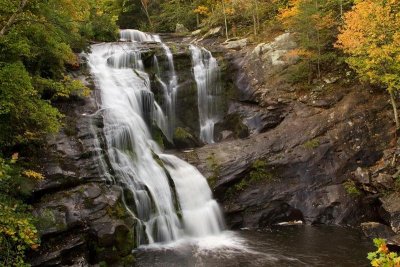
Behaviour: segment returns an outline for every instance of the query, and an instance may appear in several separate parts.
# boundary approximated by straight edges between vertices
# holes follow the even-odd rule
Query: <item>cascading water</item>
[[[126,43],[106,43],[93,45],[88,61],[92,74],[101,93],[101,104],[103,112],[104,130],[108,157],[114,173],[115,180],[125,186],[132,194],[134,201],[134,206],[126,205],[137,218],[137,235],[139,244],[144,244],[158,242],[168,242],[188,236],[196,237],[214,234],[221,232],[224,226],[222,215],[217,203],[213,198],[205,178],[192,166],[174,156],[163,154],[158,146],[152,139],[146,123],[148,119],[156,120],[160,125],[168,123],[162,118],[163,114],[150,89],[150,81],[149,76],[144,70],[140,55],[139,42],[158,42],[163,46],[159,37],[133,30],[123,30],[120,38],[127,41],[137,41]],[[176,89],[176,74],[171,65],[170,70],[172,77],[167,87],[171,86]],[[172,58],[164,47],[168,58]]]
[[[190,49],[192,55],[193,71],[197,86],[198,98],[199,119],[200,123],[200,138],[203,142],[210,143],[214,143],[214,126],[219,120],[221,104],[220,101],[221,88],[220,83],[220,70],[217,61],[210,52],[203,48],[192,45],[191,44]]]
[[[177,83],[178,83],[177,77],[174,66],[173,57],[170,49],[167,45],[163,43],[158,35],[153,35],[141,32],[141,31],[130,29],[125,30],[120,30],[120,41],[141,42],[154,42],[159,43],[164,51],[168,63],[167,70],[167,80],[163,80],[161,77],[160,69],[158,64],[158,60],[156,56],[154,56],[153,64],[156,71],[156,79],[163,89],[164,103],[162,103],[164,107],[164,113],[157,112],[158,119],[155,120],[161,124],[157,124],[163,132],[167,139],[172,142],[173,133],[175,128],[176,106]]]

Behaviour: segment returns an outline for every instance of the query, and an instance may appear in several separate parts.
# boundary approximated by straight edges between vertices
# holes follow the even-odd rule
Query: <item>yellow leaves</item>
[[[200,6],[197,7],[194,11],[194,13],[201,15],[208,16],[211,14],[208,7],[200,5]]]
[[[299,48],[300,49],[296,49],[290,50],[284,55],[289,58],[292,57],[300,56],[301,57],[309,57],[313,56],[313,53],[310,51],[305,49]]]
[[[358,2],[351,11],[345,14],[345,25],[341,28],[338,36],[338,40],[335,46],[341,49],[350,55],[347,61],[352,68],[353,68],[360,74],[361,78],[366,78],[372,83],[382,84],[391,90],[396,90],[400,89],[400,66],[397,61],[400,57],[400,18],[397,11],[400,6],[398,1],[391,1],[385,3],[377,0],[367,0]]]
[[[32,170],[26,170],[21,173],[28,178],[32,179],[36,181],[39,181],[44,180],[45,177],[40,173],[36,172]]]
[[[233,8],[225,8],[225,13],[228,15],[234,15],[235,13],[235,9]]]
[[[295,17],[300,14],[300,4],[301,0],[291,0],[286,8],[280,10],[278,15],[278,19],[285,25],[289,27],[291,23],[291,19]]]

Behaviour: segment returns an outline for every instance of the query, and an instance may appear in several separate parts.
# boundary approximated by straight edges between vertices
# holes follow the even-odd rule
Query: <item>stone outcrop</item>
[[[249,136],[244,139],[233,139],[233,129],[223,129],[229,133],[220,143],[196,149],[181,155],[198,167],[210,180],[216,196],[220,201],[225,211],[228,223],[232,228],[251,227],[262,227],[280,222],[300,220],[310,224],[345,224],[358,225],[362,222],[381,220],[379,195],[368,193],[357,185],[364,183],[366,187],[369,179],[368,173],[358,173],[356,181],[353,171],[374,165],[383,155],[385,147],[382,143],[388,143],[392,139],[390,113],[386,94],[367,88],[358,91],[351,82],[338,85],[336,77],[334,82],[321,80],[313,83],[309,92],[299,91],[291,84],[287,82],[284,74],[286,69],[297,62],[298,58],[290,52],[297,47],[290,33],[284,33],[271,42],[233,52],[226,52],[226,59],[229,63],[228,68],[235,78],[234,82],[239,91],[231,105],[227,116],[240,116],[242,124],[249,129]],[[380,186],[391,184],[388,179],[381,177]],[[397,216],[395,211],[388,215],[391,219]]]
[[[101,114],[97,113],[97,106],[95,101],[96,89],[89,98],[56,103],[66,116],[66,125],[58,135],[49,138],[48,144],[39,160],[44,169],[46,179],[35,187],[33,198],[33,213],[38,219],[38,228],[41,238],[42,244],[39,250],[29,256],[32,266],[86,266],[101,262],[117,265],[122,262],[133,261],[131,254],[132,249],[136,246],[133,228],[135,221],[127,212],[123,204],[122,188],[117,185],[109,185],[100,168],[98,159],[104,152],[98,150],[97,143],[102,141],[95,136],[101,131],[102,123]]]

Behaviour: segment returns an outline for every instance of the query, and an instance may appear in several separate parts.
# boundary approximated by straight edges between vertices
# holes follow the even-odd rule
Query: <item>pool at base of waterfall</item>
[[[374,250],[372,241],[363,236],[360,231],[349,228],[330,226],[313,226],[299,225],[297,226],[279,226],[264,230],[244,230],[232,232],[227,231],[218,236],[214,236],[197,239],[181,241],[165,245],[156,245],[141,247],[135,251],[136,267],[211,267],[280,266],[368,266],[367,253]]]

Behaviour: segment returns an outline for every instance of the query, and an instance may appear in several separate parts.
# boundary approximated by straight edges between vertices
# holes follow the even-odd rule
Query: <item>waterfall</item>
[[[156,121],[160,120],[160,115],[165,117],[161,119],[164,123],[158,124],[159,127],[170,142],[172,142],[175,127],[176,109],[176,102],[177,86],[178,82],[173,60],[173,57],[170,48],[164,43],[163,43],[158,35],[153,35],[149,34],[136,30],[130,29],[120,31],[120,41],[141,42],[153,42],[160,43],[163,50],[167,59],[168,65],[167,77],[168,77],[166,81],[162,80],[159,66],[157,57],[155,55],[153,61],[154,67],[156,71],[155,74],[158,82],[163,90],[164,102],[163,104],[164,108],[164,112],[156,114],[159,118]],[[137,62],[140,64],[140,58]]]
[[[160,125],[165,127],[168,122],[160,106],[155,100],[150,88],[149,74],[145,72],[141,59],[139,46],[140,42],[158,42],[163,46],[159,37],[134,30],[122,30],[121,39],[128,42],[94,44],[88,62],[97,87],[100,89],[101,105],[104,123],[103,131],[105,136],[107,152],[115,181],[122,184],[131,194],[132,203],[127,203],[127,208],[137,219],[136,231],[139,244],[145,244],[163,242],[169,242],[187,237],[198,237],[220,233],[224,226],[222,214],[218,205],[212,197],[211,191],[206,180],[194,167],[172,155],[163,154],[159,147],[152,139],[145,120],[154,120]],[[177,85],[177,80],[172,60],[172,54],[164,47],[167,57],[171,59],[167,89],[171,91],[171,100]]]
[[[198,104],[200,128],[200,138],[203,142],[210,143],[214,143],[214,124],[219,121],[220,110],[221,106],[220,96],[221,92],[220,81],[220,70],[217,61],[210,52],[203,48],[192,45],[191,44],[190,49],[192,55],[193,71],[197,86],[198,96]]]

